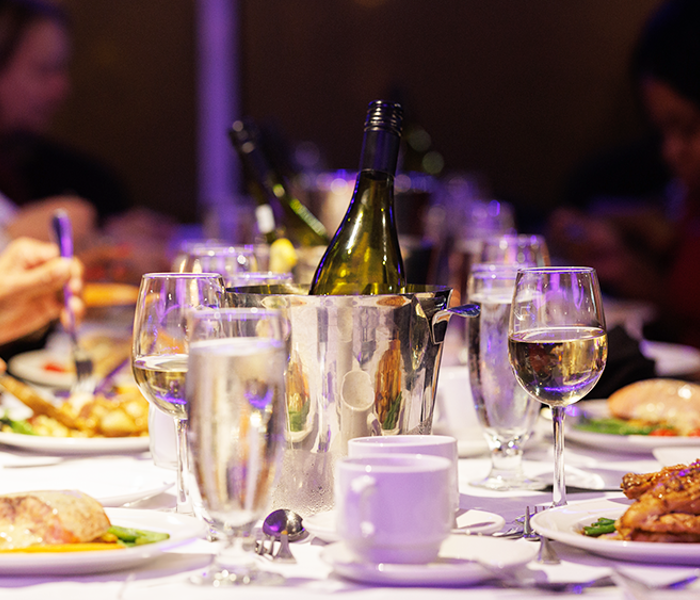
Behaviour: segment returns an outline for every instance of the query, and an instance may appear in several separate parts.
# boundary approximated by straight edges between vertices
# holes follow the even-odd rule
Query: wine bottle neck
[[[386,173],[393,176],[395,174],[398,160],[400,137],[389,131],[380,129],[371,129],[365,131],[363,141],[362,151],[360,163],[360,171],[371,170]]]

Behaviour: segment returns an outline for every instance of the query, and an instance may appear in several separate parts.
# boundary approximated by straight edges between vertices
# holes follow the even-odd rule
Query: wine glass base
[[[285,582],[285,578],[281,574],[273,572],[260,570],[256,568],[236,570],[214,568],[202,574],[194,575],[190,577],[189,582],[194,585],[206,587],[225,587],[251,585],[264,586],[274,586],[281,585]]]
[[[519,476],[505,477],[501,475],[489,475],[484,479],[477,481],[470,482],[470,485],[491,490],[498,491],[527,490],[542,490],[546,488],[548,484],[544,481],[536,479],[529,479],[523,476]]]

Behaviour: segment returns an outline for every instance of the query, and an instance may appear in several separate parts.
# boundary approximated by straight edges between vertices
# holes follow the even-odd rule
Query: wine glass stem
[[[177,463],[177,494],[176,513],[191,514],[192,510],[187,485],[187,479],[189,471],[189,460],[187,442],[187,419],[176,419],[176,441]]]
[[[553,425],[554,449],[554,468],[553,491],[553,507],[567,505],[566,496],[564,464],[564,442],[563,425],[565,408],[562,406],[551,406]]]

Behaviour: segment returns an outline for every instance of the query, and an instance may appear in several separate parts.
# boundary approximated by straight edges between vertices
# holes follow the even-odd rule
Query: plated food
[[[135,386],[123,386],[112,389],[109,394],[77,394],[62,402],[56,403],[48,399],[31,387],[8,375],[1,375],[0,380],[0,388],[10,393],[32,411],[33,415],[25,420],[16,420],[7,415],[0,419],[0,432],[7,432],[54,437],[139,437],[148,435],[148,403]]]
[[[40,385],[64,389],[69,389],[75,381],[75,369],[69,348],[55,346],[47,348],[21,353],[13,357],[8,363],[8,369],[11,374],[25,381]],[[92,360],[94,367],[94,375],[99,380],[112,371],[129,358],[131,349],[131,336],[123,334],[107,330],[108,331],[94,331],[81,336],[81,344]]]
[[[608,539],[603,536],[591,537],[582,534],[583,527],[593,525],[600,517],[615,520],[619,519],[634,502],[623,496],[578,502],[540,512],[533,516],[531,522],[533,528],[536,532],[549,538],[582,550],[619,560],[656,564],[685,565],[700,566],[700,543],[677,543],[632,541]]]
[[[612,394],[605,402],[606,411],[602,414],[594,404],[581,406],[581,414],[575,422],[575,430],[601,434],[664,437],[700,437],[700,385],[680,380],[670,379],[650,379],[636,382],[624,387]]]
[[[658,433],[662,429],[670,434],[700,436],[700,385],[676,379],[652,379],[636,382],[622,388],[611,395],[608,400],[608,406],[612,415],[617,418],[653,428],[651,434]]]
[[[63,552],[109,550],[121,550],[130,545],[138,545],[163,541],[170,536],[166,533],[148,532],[113,526],[100,503],[88,495],[76,490],[41,491],[12,493],[0,496],[0,552]]]
[[[623,477],[621,487],[627,498],[635,500],[619,518],[615,519],[601,517],[594,523],[585,526],[580,530],[584,535],[615,540],[668,543],[677,543],[700,542],[700,459],[692,463],[666,467],[657,472],[641,474],[629,473]]]

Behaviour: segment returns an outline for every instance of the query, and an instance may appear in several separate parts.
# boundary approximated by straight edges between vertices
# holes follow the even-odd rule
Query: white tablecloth
[[[205,568],[216,549],[216,545],[200,539],[171,551],[137,569],[92,575],[53,577],[42,576],[0,577],[0,596],[4,599],[51,598],[151,600],[155,597],[171,600],[230,596],[238,598],[305,600],[341,594],[344,599],[353,600],[360,592],[362,600],[386,599],[409,600],[414,597],[453,598],[473,600],[501,598],[541,597],[547,593],[537,590],[505,589],[489,586],[457,588],[420,588],[378,587],[360,584],[339,578],[319,557],[324,543],[312,538],[291,545],[299,564],[278,566],[265,561],[266,568],[278,569],[287,576],[286,584],[278,588],[261,587],[217,589],[195,588],[186,582],[189,575]],[[488,457],[479,456],[460,460],[461,506],[498,513],[508,522],[523,514],[526,505],[548,505],[552,494],[543,492],[491,492],[470,486],[469,482],[484,476],[489,468]],[[658,469],[659,465],[651,455],[612,455],[603,449],[594,450],[568,445],[566,457],[573,482],[585,481],[585,474],[601,469],[609,476],[629,471],[643,472]],[[609,572],[613,561],[555,543],[563,564],[549,567],[531,563],[525,567],[533,571],[542,570],[550,580],[588,579]],[[66,488],[81,488],[94,474],[109,468],[111,458],[94,457],[67,461],[64,482]],[[551,476],[552,462],[550,444],[546,438],[527,449],[525,466],[527,474]],[[686,567],[675,567],[616,563],[641,575],[655,579],[691,570]],[[42,467],[0,467],[0,490],[31,471],[40,479],[42,469],[62,467],[53,465]],[[163,510],[174,506],[174,495],[170,490],[130,505],[143,509]],[[587,589],[586,594],[603,599],[620,599],[625,596],[618,587]],[[569,494],[569,503],[618,494],[618,491]],[[144,456],[120,457],[119,464],[132,460],[141,475],[144,469]],[[153,482],[161,482],[173,473],[153,467]],[[700,594],[696,585],[694,592],[674,592],[676,598]],[[669,592],[659,592],[655,597],[668,597]],[[0,465],[4,455],[0,451]]]

